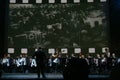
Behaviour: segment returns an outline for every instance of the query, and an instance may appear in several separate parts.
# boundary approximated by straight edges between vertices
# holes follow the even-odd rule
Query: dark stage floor
[[[29,79],[35,80],[33,79],[38,79],[37,76],[37,74],[35,73],[3,73],[1,77],[1,80],[8,79],[12,79],[10,80],[16,79],[23,80],[27,79],[28,80],[28,79],[31,80]],[[46,79],[47,80],[53,79],[56,80],[63,80],[63,78],[62,74],[58,73],[46,73]],[[107,80],[109,77],[109,75],[89,75],[89,79],[92,80]],[[43,79],[41,75],[41,78],[39,79]],[[45,80],[45,79],[44,79],[44,80]]]

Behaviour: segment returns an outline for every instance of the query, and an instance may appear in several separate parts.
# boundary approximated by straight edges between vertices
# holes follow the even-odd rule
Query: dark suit
[[[64,80],[78,80],[83,79],[84,80],[88,79],[89,69],[89,67],[85,59],[73,58],[69,59],[69,62],[67,64],[67,65],[64,70],[63,73]]]
[[[45,67],[46,55],[41,49],[39,49],[35,52],[34,56],[36,56],[37,69],[37,74],[39,79],[40,75],[41,72],[42,75],[44,79],[45,77],[44,71]]]

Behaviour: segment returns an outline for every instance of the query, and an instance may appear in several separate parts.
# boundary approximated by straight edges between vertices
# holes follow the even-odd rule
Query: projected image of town
[[[19,48],[24,48],[22,47],[31,48],[35,48],[39,46],[41,46],[47,48],[57,48],[55,47],[62,48],[66,48],[64,47],[71,48],[79,47],[81,48],[90,47],[94,47],[94,48],[98,47],[102,48],[103,47],[108,46],[109,42],[108,32],[108,27],[107,22],[106,11],[107,11],[104,4],[99,3],[89,4],[81,3],[83,4],[11,4],[9,5],[10,9],[9,10],[9,16],[8,37],[8,47]]]

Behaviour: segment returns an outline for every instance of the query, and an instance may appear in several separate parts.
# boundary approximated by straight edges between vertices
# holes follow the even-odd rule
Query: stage
[[[35,80],[33,79],[38,79],[37,76],[37,74],[35,73],[3,73],[1,77],[1,80],[8,79],[12,79],[10,80],[17,79],[21,80],[28,79],[31,80],[29,79]],[[46,77],[47,78],[43,79],[41,75],[39,79],[48,80],[49,79],[59,80],[63,80],[64,79],[62,74],[60,73],[46,73]],[[109,77],[109,75],[102,75],[98,74],[100,75],[89,75],[89,79],[92,80],[107,80]]]

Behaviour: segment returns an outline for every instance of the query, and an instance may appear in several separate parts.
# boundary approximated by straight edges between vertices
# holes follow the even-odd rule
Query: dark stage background
[[[120,22],[120,0],[109,0],[109,20],[110,30],[111,40],[110,38],[111,42],[111,50],[112,52],[116,52],[118,54],[115,54],[120,56],[119,51],[120,53],[120,36],[119,38],[120,30],[119,32],[120,28],[119,30]]]

